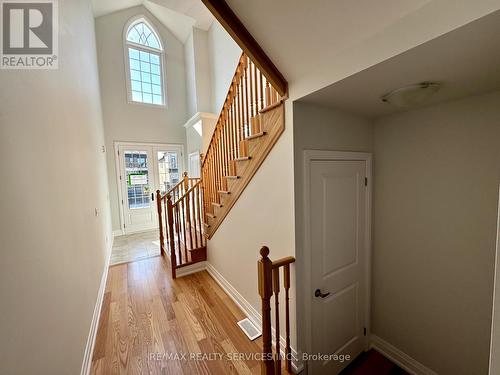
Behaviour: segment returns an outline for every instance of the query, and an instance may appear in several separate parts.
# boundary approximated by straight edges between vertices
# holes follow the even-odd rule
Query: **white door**
[[[340,361],[333,355],[349,355],[352,360],[365,349],[365,331],[367,315],[367,280],[368,274],[367,259],[368,251],[367,230],[368,212],[366,179],[368,169],[366,160],[311,160],[309,166],[309,204],[311,265],[311,296],[312,300],[311,317],[311,338],[312,352],[332,355],[331,357],[308,363],[313,374],[336,374],[350,363],[346,361]]]
[[[130,233],[155,229],[157,225],[157,217],[156,192],[157,188],[163,193],[180,181],[182,168],[182,146],[174,145],[159,145],[131,144],[119,144],[118,152],[120,172],[118,178],[121,190],[122,216],[122,226],[125,233]]]
[[[189,176],[193,178],[199,178],[201,174],[200,156],[199,152],[190,153],[188,158],[189,162]]]

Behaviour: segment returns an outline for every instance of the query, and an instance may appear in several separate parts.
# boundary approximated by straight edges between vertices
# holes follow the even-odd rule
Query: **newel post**
[[[167,208],[168,226],[167,231],[168,229],[169,244],[170,250],[171,266],[172,278],[175,279],[176,277],[176,256],[174,236],[174,222],[173,211],[172,198],[170,194],[167,194],[166,198],[167,200],[166,204]]]
[[[161,199],[162,199],[160,190],[157,190],[156,193],[157,206],[158,216],[160,247],[161,254],[163,257],[165,253],[164,248],[164,234],[163,230],[162,209],[162,204]]]
[[[263,349],[263,359],[261,363],[261,373],[266,375],[274,373],[274,365],[272,355],[271,319],[271,312],[270,299],[272,295],[272,261],[268,258],[269,252],[269,247],[263,246],[260,251],[261,258],[258,262],[258,282],[259,294],[261,298],[262,308],[262,327]]]

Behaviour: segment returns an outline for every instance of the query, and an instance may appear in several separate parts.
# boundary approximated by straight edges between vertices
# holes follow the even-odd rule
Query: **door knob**
[[[316,298],[317,297],[325,298],[330,295],[330,292],[324,293],[322,293],[320,289],[316,289],[314,294]]]

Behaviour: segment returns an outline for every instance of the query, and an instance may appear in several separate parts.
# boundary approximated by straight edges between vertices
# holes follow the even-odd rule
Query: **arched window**
[[[165,101],[163,75],[163,49],[161,41],[158,35],[150,24],[143,18],[138,18],[129,23],[125,33],[126,60],[128,64],[127,70],[128,74],[128,89],[129,101],[157,105],[165,105]]]

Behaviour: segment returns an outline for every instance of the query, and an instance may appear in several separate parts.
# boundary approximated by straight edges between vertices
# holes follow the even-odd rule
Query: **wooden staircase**
[[[205,231],[208,238],[212,237],[271,150],[284,130],[284,97],[279,96],[278,92],[251,60],[246,55],[242,54],[207,151],[203,158],[202,165],[202,180],[204,192]]]
[[[207,259],[206,241],[212,237],[265,159],[284,130],[284,102],[286,98],[282,97],[246,54],[242,54],[206,153],[203,157],[201,171],[202,179],[190,178],[185,173],[182,181],[169,191],[163,194],[157,190],[158,221],[160,233],[161,255],[168,254],[171,263],[172,277],[176,278],[178,269]]]

